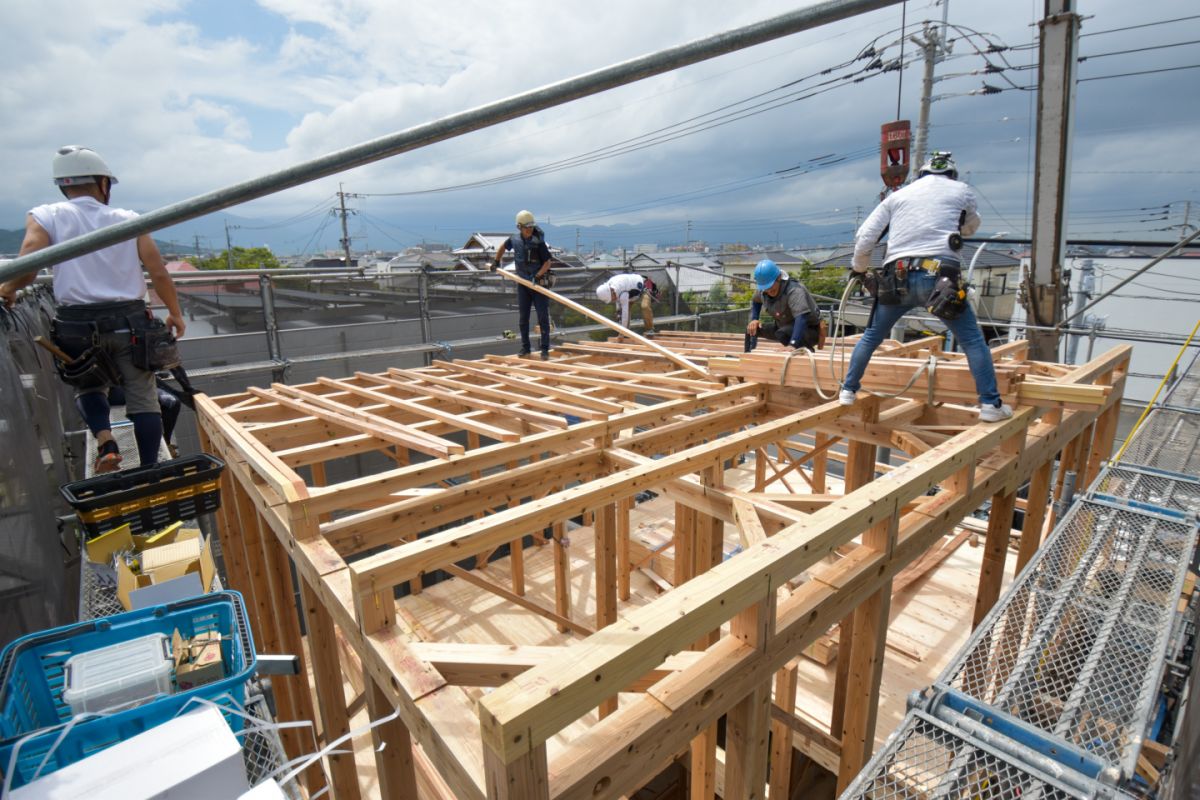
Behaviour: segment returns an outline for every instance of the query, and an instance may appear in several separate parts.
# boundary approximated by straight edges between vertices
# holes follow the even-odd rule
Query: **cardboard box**
[[[119,538],[96,549],[92,546],[108,538],[108,534],[88,544],[88,559],[97,560],[94,554],[108,553],[110,557],[127,543],[124,548],[140,554],[141,570],[137,573],[123,559],[119,559],[116,568],[117,596],[122,605],[128,610],[148,607],[205,593],[211,589],[216,571],[216,567],[209,544],[198,529],[177,529],[171,541],[146,548],[146,541],[157,536],[135,537],[129,535],[127,526],[122,526],[126,531],[126,539]]]
[[[172,636],[172,652],[175,664],[176,685],[179,691],[184,691],[223,679],[226,675],[221,649],[221,637],[215,633],[204,633],[196,635],[189,640],[182,637],[177,629]]]
[[[213,800],[239,797],[248,790],[242,747],[219,711],[211,707],[184,714],[12,791],[10,800],[131,800]]]

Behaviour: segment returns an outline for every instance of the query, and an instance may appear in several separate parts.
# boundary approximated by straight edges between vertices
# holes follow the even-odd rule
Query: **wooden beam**
[[[440,568],[453,576],[487,591],[525,609],[533,612],[557,624],[585,637],[593,634],[592,630],[556,613],[544,608],[530,600],[471,572],[452,564],[448,564]]]
[[[499,274],[508,279],[546,296],[625,337],[629,338],[661,355],[681,367],[702,377],[710,377],[706,371],[662,346],[622,326],[603,315],[552,291],[505,270],[498,270]]]
[[[378,555],[370,556],[349,566],[357,581],[368,592],[395,585],[435,568],[500,545],[509,540],[515,528],[522,530],[536,529],[630,495],[636,486],[669,480],[725,460],[761,443],[808,427],[819,421],[845,413],[845,407],[830,403],[811,410],[760,425],[751,430],[728,436],[708,445],[693,448],[568,489],[546,498],[501,511],[485,519],[466,523],[453,530],[437,533]]]
[[[791,798],[791,771],[793,744],[791,731],[787,724],[776,719],[775,711],[781,712],[789,718],[795,714],[798,677],[798,670],[794,665],[780,670],[775,674],[771,729],[771,745],[768,796],[772,798]]]

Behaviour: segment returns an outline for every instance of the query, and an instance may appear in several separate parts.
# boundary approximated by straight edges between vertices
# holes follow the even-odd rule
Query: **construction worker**
[[[867,328],[854,349],[839,397],[841,405],[853,405],[870,357],[898,320],[911,309],[920,306],[943,319],[963,348],[979,397],[981,422],[998,422],[1011,417],[1013,412],[999,397],[994,364],[976,317],[966,300],[959,253],[963,235],[972,235],[981,223],[974,194],[968,185],[960,181],[951,153],[935,151],[920,169],[916,181],[884,198],[857,231],[852,270],[864,276],[869,268],[871,251],[885,232],[890,230],[883,269],[873,277],[876,299]]]
[[[652,304],[656,294],[655,284],[649,277],[633,273],[621,273],[611,277],[596,289],[597,298],[603,303],[613,303],[617,305],[619,313],[619,324],[628,329],[630,317],[629,305],[632,299],[641,298],[641,308],[644,325],[643,335],[647,337],[655,336]]]
[[[532,282],[540,283],[550,271],[551,257],[542,229],[536,225],[534,215],[527,210],[522,210],[515,216],[519,233],[517,237],[508,236],[498,247],[490,269],[494,271],[499,268],[504,253],[511,248],[514,254],[516,275]],[[529,327],[531,305],[536,309],[540,331],[540,347],[542,361],[549,358],[550,336],[549,298],[518,283],[517,289],[519,312],[519,330],[521,341],[520,357],[525,357],[531,354]]]
[[[166,332],[180,338],[186,327],[173,283],[152,237],[147,235],[59,263],[53,267],[53,289],[58,308],[51,332],[58,347],[73,359],[77,403],[97,443],[96,473],[118,470],[122,457],[111,431],[108,391],[114,385],[123,384],[128,418],[132,421],[141,465],[157,463],[163,427],[155,381],[153,347],[164,341]],[[22,256],[137,216],[135,212],[108,206],[116,177],[97,153],[86,147],[66,146],[59,149],[53,160],[53,178],[66,200],[35,207],[28,213],[24,239],[18,254]],[[146,307],[143,267],[168,312],[164,326]],[[0,296],[10,307],[18,290],[30,284],[35,276],[31,274],[0,284]]]
[[[757,289],[752,300],[751,317],[747,327],[747,351],[752,350],[756,344],[760,331],[783,344],[795,348],[816,348],[820,338],[820,311],[814,299],[806,287],[783,272],[772,259],[763,259],[756,265],[753,275]],[[764,309],[771,315],[773,322],[767,325],[760,325],[760,314]]]

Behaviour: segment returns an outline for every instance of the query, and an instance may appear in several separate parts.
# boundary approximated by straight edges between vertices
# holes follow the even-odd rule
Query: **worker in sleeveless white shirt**
[[[76,389],[77,403],[97,443],[96,473],[118,470],[122,457],[111,431],[108,389],[116,383],[124,386],[127,415],[133,423],[140,461],[144,465],[156,463],[163,432],[154,374],[164,364],[155,364],[155,344],[164,342],[164,330],[180,338],[186,328],[173,282],[152,237],[147,235],[62,262],[52,267],[57,310],[52,332],[57,345],[76,361],[73,371],[59,370]],[[28,214],[21,256],[136,217],[136,212],[108,207],[112,186],[118,182],[101,157],[88,147],[68,146],[59,149],[53,163],[54,179],[66,200],[33,208]],[[146,307],[143,268],[168,311],[164,327]],[[11,307],[17,291],[33,282],[34,274],[0,284],[0,298]]]

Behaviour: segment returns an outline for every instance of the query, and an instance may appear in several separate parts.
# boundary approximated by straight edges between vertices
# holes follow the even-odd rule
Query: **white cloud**
[[[0,110],[11,123],[0,130],[9,190],[0,204],[0,227],[17,227],[23,209],[54,196],[48,178],[50,153],[63,142],[86,143],[101,151],[123,178],[118,202],[142,209],[157,207],[593,69],[794,9],[786,0],[750,0],[733,6],[717,0],[654,4],[639,0],[524,2],[395,3],[388,0],[260,0],[260,8],[279,22],[276,34],[249,26],[233,33],[212,33],[200,1],[124,0],[101,4],[49,1],[0,4],[0,27],[19,33],[0,55]],[[899,25],[898,7],[852,19],[501,125],[339,176],[353,192],[394,192],[456,184],[564,159],[662,127],[852,58],[863,44]],[[510,206],[529,204],[562,215],[633,204],[767,173],[828,153],[845,153],[876,143],[879,125],[895,114],[897,75],[892,73],[741,121],[614,159],[511,184],[371,205],[411,217],[449,212],[508,222]],[[992,97],[950,99],[934,104],[934,142],[954,148],[962,163],[979,169],[977,184],[1005,212],[1028,206],[1025,177],[997,173],[995,168],[1025,170],[1031,122],[995,123],[995,119],[1029,117],[1028,94],[1015,91]],[[790,180],[605,219],[770,218],[873,203],[878,190],[874,161],[868,158]],[[1099,124],[1125,103],[1147,108],[1184,85],[1188,72],[1171,77],[1090,83],[1080,94],[1080,127]],[[1076,144],[1079,165],[1121,163],[1153,137],[1159,161],[1197,165],[1182,128],[1170,136],[1150,137],[1143,130]],[[1033,9],[1014,10],[1007,0],[952,4],[951,19],[1018,45],[1030,41]],[[284,216],[331,193],[331,178],[234,211]],[[1145,15],[1116,0],[1096,0],[1084,31],[1145,23]],[[1085,39],[1086,51],[1175,40],[1168,27]],[[968,71],[982,64],[963,43],[938,74]],[[1113,190],[1131,198],[1129,181],[1099,176],[1085,181],[1089,195]],[[910,68],[904,76],[903,113],[915,119],[919,71]],[[938,83],[938,93],[976,89],[982,78],[966,76]],[[1159,3],[1153,18],[1183,16],[1186,0]],[[1093,75],[1127,69],[1114,58],[1086,65]],[[941,10],[909,3],[909,23]],[[1150,189],[1178,194],[1186,183],[1156,180]],[[1009,54],[1013,65],[1031,62],[1036,50]],[[1034,82],[1033,70],[1010,73],[1019,85]]]

